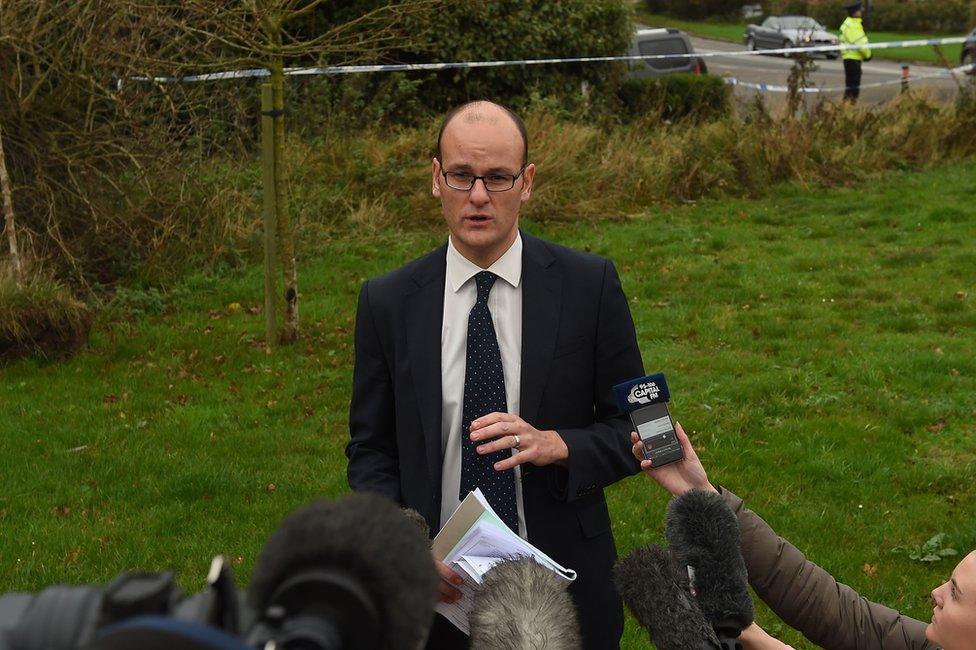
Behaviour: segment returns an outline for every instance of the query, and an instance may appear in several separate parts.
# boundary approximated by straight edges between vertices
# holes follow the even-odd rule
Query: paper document
[[[486,573],[498,562],[519,557],[530,557],[553,572],[568,583],[576,579],[576,572],[563,567],[513,532],[495,513],[480,490],[476,489],[468,494],[433,541],[432,546],[435,557],[445,563],[463,579],[463,585],[453,585],[463,596],[453,604],[437,603],[436,610],[466,634],[470,634],[469,616],[473,607],[474,588],[481,583]]]

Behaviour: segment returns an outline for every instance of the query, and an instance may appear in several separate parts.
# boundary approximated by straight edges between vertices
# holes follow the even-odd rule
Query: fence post
[[[274,267],[275,249],[275,236],[277,227],[276,212],[274,141],[274,109],[271,83],[263,83],[261,87],[261,157],[263,192],[264,263],[264,304],[266,331],[266,343],[270,348],[277,340],[276,300],[277,296]]]
[[[904,93],[908,91],[909,89],[910,69],[910,65],[902,65],[901,84],[901,92]]]

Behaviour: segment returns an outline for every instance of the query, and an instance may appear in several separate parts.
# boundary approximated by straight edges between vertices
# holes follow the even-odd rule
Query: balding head
[[[506,120],[512,123],[517,130],[523,144],[522,161],[523,166],[528,162],[528,146],[527,131],[523,120],[512,110],[499,104],[485,100],[476,100],[457,107],[448,112],[443,121],[438,134],[436,156],[439,161],[443,161],[442,141],[445,132],[451,123],[457,120],[470,124],[481,122],[493,124]]]

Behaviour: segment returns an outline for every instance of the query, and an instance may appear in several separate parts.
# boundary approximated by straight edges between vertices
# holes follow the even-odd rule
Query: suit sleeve
[[[599,303],[593,377],[594,423],[584,428],[562,429],[558,431],[569,448],[569,469],[558,472],[554,490],[556,497],[572,501],[599,490],[639,471],[639,466],[631,452],[630,434],[632,426],[628,416],[620,414],[613,397],[612,387],[617,383],[641,376],[644,372],[632,316],[616,270],[611,261],[606,261]]]
[[[382,343],[376,325],[367,281],[360,292],[355,331],[355,362],[349,422],[350,440],[346,448],[348,483],[353,490],[378,492],[397,502],[401,501],[395,429],[393,382],[389,363],[384,355]]]
[[[925,637],[925,623],[902,615],[894,610],[866,599],[850,587],[836,581],[827,571],[806,559],[798,549],[781,537],[762,519],[746,507],[741,499],[724,488],[721,494],[736,515],[741,535],[741,545],[750,583],[758,596],[785,622],[818,646],[840,650],[921,650],[934,648]]]

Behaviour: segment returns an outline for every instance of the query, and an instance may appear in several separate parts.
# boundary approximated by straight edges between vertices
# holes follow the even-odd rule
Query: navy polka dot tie
[[[487,303],[489,294],[497,278],[492,272],[482,271],[475,276],[477,291],[476,303],[469,314],[462,419],[462,454],[460,490],[459,498],[463,500],[471,490],[479,487],[496,513],[513,531],[518,532],[518,520],[515,491],[514,470],[496,471],[493,464],[512,456],[509,448],[489,454],[479,455],[476,450],[477,446],[486,442],[475,443],[470,440],[470,423],[479,417],[494,412],[507,413],[507,407],[504,378],[500,352],[490,312]]]

